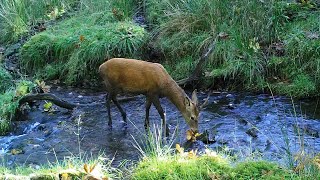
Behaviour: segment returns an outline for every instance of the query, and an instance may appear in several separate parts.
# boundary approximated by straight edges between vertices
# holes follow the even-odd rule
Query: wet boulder
[[[258,136],[258,130],[255,128],[251,128],[247,130],[246,133],[247,134],[254,138],[257,138]]]

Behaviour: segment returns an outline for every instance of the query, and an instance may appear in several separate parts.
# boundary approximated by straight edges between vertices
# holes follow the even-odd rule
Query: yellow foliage
[[[187,130],[186,135],[187,140],[193,142],[197,141],[196,140],[198,136],[199,137],[201,134],[193,132],[192,130]]]

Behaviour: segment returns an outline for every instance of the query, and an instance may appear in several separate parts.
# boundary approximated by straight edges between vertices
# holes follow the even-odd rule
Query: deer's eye
[[[195,119],[196,118],[192,116],[190,119],[194,121]]]

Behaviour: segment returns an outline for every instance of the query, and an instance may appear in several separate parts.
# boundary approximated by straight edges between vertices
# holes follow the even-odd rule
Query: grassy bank
[[[274,92],[298,97],[315,95],[319,90],[318,73],[313,72],[318,72],[319,50],[319,21],[320,13],[318,7],[311,3],[287,3],[287,1],[213,1],[206,0],[194,1],[182,1],[178,0],[164,1],[153,0],[147,7],[147,16],[149,21],[159,28],[155,30],[155,45],[164,54],[167,67],[176,79],[187,77],[194,68],[196,59],[198,59],[216,35],[222,32],[226,33],[229,37],[216,43],[215,50],[209,58],[205,69],[213,78],[206,81],[219,83],[223,79],[224,83],[216,86],[231,89],[246,89],[254,91],[267,90],[271,87]]]
[[[85,162],[81,161],[67,160],[59,164],[54,164],[47,166],[40,166],[36,168],[20,167],[14,170],[3,167],[0,167],[0,178],[5,179],[58,179],[59,177],[77,179],[85,179],[89,177],[112,179],[135,179],[139,180],[146,179],[196,179],[264,179],[301,179],[298,175],[288,170],[281,168],[277,165],[272,163],[263,161],[238,163],[235,167],[230,166],[225,159],[217,155],[217,156],[204,155],[196,158],[182,158],[178,156],[172,156],[164,157],[161,159],[156,159],[152,157],[141,161],[134,167],[130,167],[131,173],[123,177],[123,173],[120,169],[110,167],[110,164],[107,164],[99,159]]]
[[[188,77],[195,67],[196,61],[219,33],[224,33],[228,38],[217,41],[214,51],[210,56],[204,70],[210,78],[205,79],[200,83],[210,85],[215,82],[217,88],[236,90],[267,91],[271,90],[275,93],[298,97],[315,96],[319,90],[319,48],[320,20],[319,5],[311,1],[303,3],[289,3],[285,1],[228,1],[224,2],[204,0],[194,1],[168,0],[162,1],[157,0],[143,1],[134,0],[128,1],[91,1],[81,0],[76,2],[69,0],[47,6],[60,7],[65,9],[61,15],[68,14],[66,18],[45,31],[34,36],[25,44],[21,51],[21,57],[22,67],[30,74],[39,76],[45,79],[54,79],[59,78],[70,84],[78,84],[80,79],[87,79],[89,82],[97,78],[96,67],[106,59],[113,57],[145,58],[150,51],[155,52],[159,59],[151,59],[161,62],[176,80]],[[132,22],[139,8],[144,14],[148,31]],[[47,10],[41,13],[46,15]]]
[[[144,46],[147,35],[146,31],[141,27],[128,20],[128,16],[132,16],[133,10],[127,12],[129,7],[133,9],[132,5],[133,1],[128,2],[124,1],[81,1],[81,6],[79,11],[73,16],[65,20],[58,23],[54,26],[49,28],[45,31],[34,36],[21,48],[21,63],[25,70],[29,73],[45,79],[60,79],[70,84],[75,84],[79,83],[84,79],[91,81],[97,78],[97,70],[99,65],[107,59],[113,57],[128,57],[137,58],[141,54],[141,50]],[[124,9],[117,8],[122,6]]]

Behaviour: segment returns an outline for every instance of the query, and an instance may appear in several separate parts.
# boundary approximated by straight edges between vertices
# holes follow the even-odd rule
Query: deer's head
[[[200,105],[199,104],[196,90],[194,90],[192,94],[192,99],[186,96],[184,101],[186,109],[185,110],[182,114],[187,123],[193,132],[198,132],[198,128],[199,116],[200,112],[208,103],[210,93],[204,103]]]

